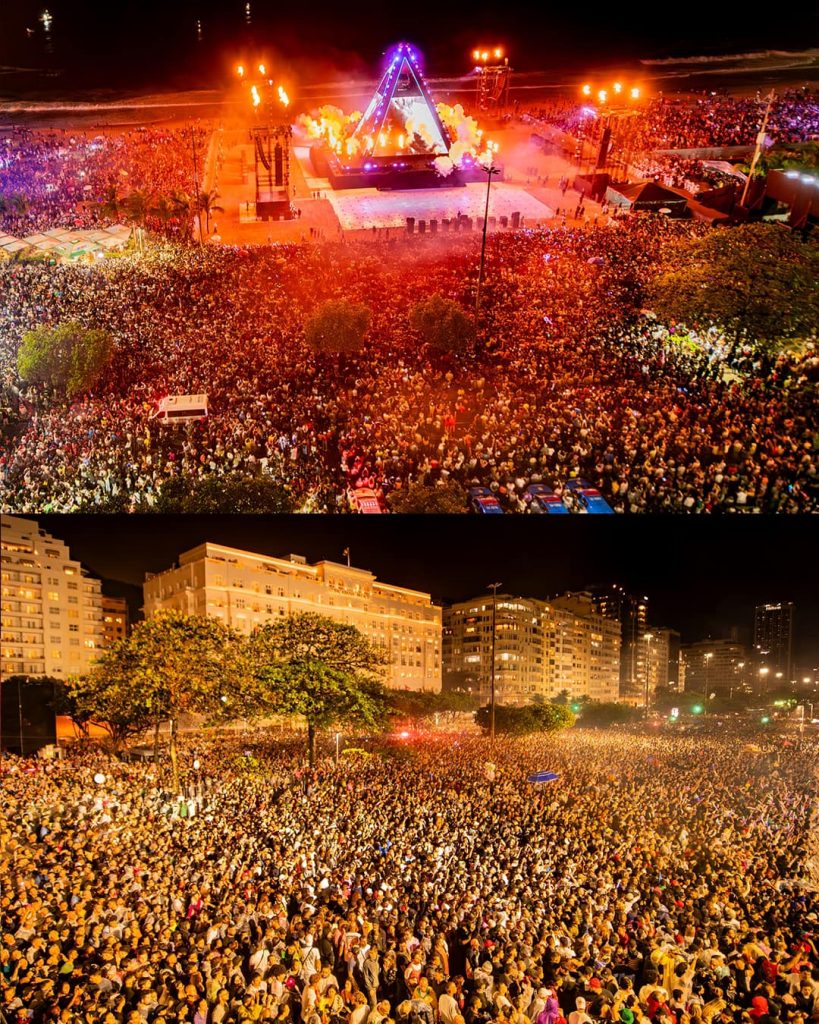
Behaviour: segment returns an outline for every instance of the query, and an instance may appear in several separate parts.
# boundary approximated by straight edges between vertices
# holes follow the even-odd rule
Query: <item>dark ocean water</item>
[[[474,46],[504,46],[520,76],[515,80],[521,95],[605,71],[693,88],[746,87],[755,78],[799,83],[819,76],[819,51],[805,48],[819,43],[819,9],[815,3],[795,5],[783,19],[756,18],[751,10],[739,18],[735,8],[692,14],[652,0],[632,0],[626,9],[598,0],[563,7],[530,0],[508,0],[503,4],[479,0],[315,0],[301,5],[273,0],[0,0],[0,96],[66,97],[89,91],[111,95],[225,87],[237,60],[263,60],[279,75],[301,85],[376,78],[385,47],[407,37],[422,51],[429,78],[455,78],[468,72]]]

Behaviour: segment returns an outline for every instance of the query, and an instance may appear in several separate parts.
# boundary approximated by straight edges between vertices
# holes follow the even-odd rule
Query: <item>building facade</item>
[[[181,554],[178,565],[157,574],[147,575],[143,588],[146,618],[161,609],[172,609],[191,614],[214,617],[242,633],[250,633],[255,627],[289,614],[312,612],[358,628],[372,643],[388,651],[389,663],[386,684],[394,688],[439,691],[441,687],[441,649],[442,613],[429,594],[383,583],[368,571],[328,561],[311,564],[299,555],[277,558],[208,543]]]
[[[619,696],[621,700],[638,704],[644,699],[646,672],[645,658],[647,649],[642,639],[647,630],[648,597],[629,594],[620,584],[592,585],[588,591],[599,613],[606,617],[619,623],[621,640]]]
[[[619,627],[600,615],[590,604],[581,604],[567,596],[551,602],[499,594],[494,602],[491,594],[453,605],[444,611],[444,686],[473,692],[484,702],[491,696],[494,621],[495,700],[503,704],[524,704],[537,697],[548,699],[566,691],[573,697],[584,695],[600,700],[616,700],[619,686]]]
[[[104,645],[101,582],[88,574],[78,561],[72,559],[65,543],[50,536],[34,521],[3,514],[0,547],[2,558],[2,627],[0,631],[0,678],[17,675],[66,677],[86,673]]]
[[[755,656],[760,666],[769,670],[766,675],[768,688],[772,689],[776,685],[789,685],[793,680],[793,667],[792,654],[795,607],[792,602],[759,605],[755,607],[753,644]]]
[[[747,649],[737,641],[726,639],[701,641],[683,646],[682,655],[685,666],[685,691],[689,694],[701,696],[704,700],[715,694],[729,698],[747,689],[752,678],[752,668]]]
[[[130,629],[128,604],[124,598],[102,594],[102,629],[105,648],[110,647],[118,641],[124,639],[129,635]]]

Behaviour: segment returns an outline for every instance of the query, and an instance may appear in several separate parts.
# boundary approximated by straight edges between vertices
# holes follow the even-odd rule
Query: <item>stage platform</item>
[[[473,230],[482,228],[486,196],[486,184],[476,183],[460,187],[386,192],[373,189],[353,189],[327,192],[326,197],[331,204],[343,230],[350,231],[366,228],[405,228],[407,216],[429,222],[430,220],[457,219],[459,215],[473,219]],[[492,186],[489,211],[490,218],[510,217],[517,211],[522,217],[524,226],[546,221],[554,216],[553,210],[521,187],[497,181]]]

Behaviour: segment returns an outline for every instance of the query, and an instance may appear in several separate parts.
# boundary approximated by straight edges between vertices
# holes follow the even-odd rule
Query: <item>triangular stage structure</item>
[[[412,46],[401,42],[392,52],[382,79],[365,113],[354,129],[353,136],[361,146],[361,152],[365,157],[394,159],[398,156],[426,156],[431,158],[448,155],[451,141],[428,91],[417,55]]]

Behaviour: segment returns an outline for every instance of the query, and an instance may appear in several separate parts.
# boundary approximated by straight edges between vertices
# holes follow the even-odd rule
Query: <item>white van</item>
[[[159,403],[154,418],[167,423],[197,421],[208,417],[208,397],[206,393],[197,395],[173,395],[163,398]]]

